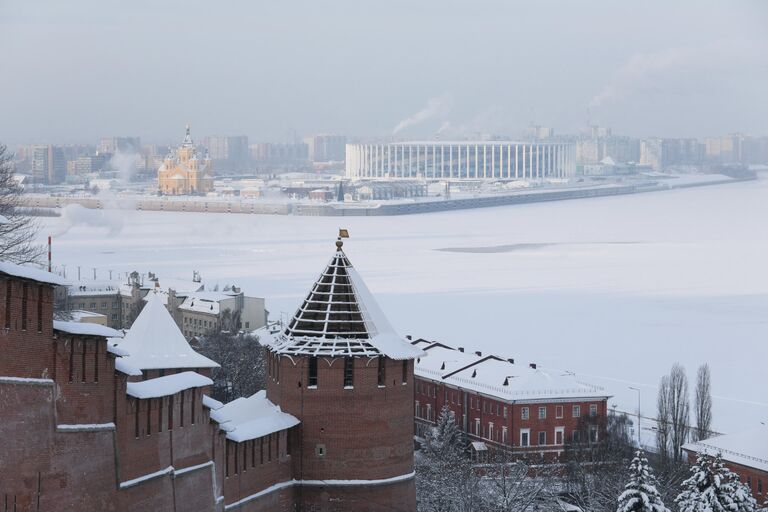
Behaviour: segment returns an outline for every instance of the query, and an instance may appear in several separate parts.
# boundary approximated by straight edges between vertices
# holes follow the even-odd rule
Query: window
[[[507,418],[508,413],[508,409],[505,405],[503,408],[503,417],[506,418]]]
[[[402,365],[402,384],[405,385],[407,384],[408,370],[408,360],[403,360]]]
[[[564,442],[564,427],[556,427],[555,430],[555,444],[558,445],[562,445]]]
[[[580,411],[580,405],[573,405],[572,410],[572,417],[574,418],[578,418],[581,416]]]
[[[386,370],[386,361],[383,356],[379,356],[378,361],[378,386],[382,387],[385,386]]]
[[[499,416],[501,415],[500,405],[498,403],[496,406],[496,415]]]
[[[539,431],[538,434],[538,445],[542,446],[545,445],[546,445],[546,432],[544,431]]]
[[[758,479],[757,484],[757,490],[758,494],[762,494],[763,492],[763,486],[762,479]]]
[[[107,307],[107,303],[105,302],[102,303],[102,308],[106,309]]]
[[[563,418],[563,406],[556,406],[556,418],[559,419]]]
[[[581,439],[580,432],[581,431],[575,430],[572,433],[572,439],[574,443],[579,443]]]
[[[589,416],[592,417],[596,417],[597,415],[597,404],[591,404],[589,407]]]
[[[521,410],[521,419],[524,420],[528,420],[529,418],[529,408],[527,407],[522,407]]]
[[[547,411],[546,407],[539,407],[538,410],[538,419],[546,419],[546,415]]]
[[[431,404],[428,404],[426,405],[427,409],[426,413],[427,417],[427,420],[431,421],[434,419],[433,417]]]
[[[351,357],[344,357],[344,388],[352,388],[353,386],[354,359]]]
[[[502,442],[503,444],[507,444],[508,440],[508,428],[505,426],[503,426],[502,429]]]
[[[312,356],[309,360],[308,377],[308,383],[309,387],[317,387],[318,383],[318,366],[316,357]]]
[[[184,426],[184,416],[185,394],[185,390],[181,390],[179,404],[180,402],[180,417],[179,426],[182,427]]]
[[[530,444],[530,429],[521,429],[520,434],[520,446],[523,447],[528,447]]]
[[[418,419],[420,416],[420,406],[419,401],[415,401],[415,415]]]
[[[488,439],[493,440],[493,430],[494,426],[493,423],[489,423],[488,426]]]
[[[475,418],[475,435],[480,435],[480,420],[479,418]]]
[[[589,430],[589,439],[591,443],[596,443],[598,440],[598,433],[597,426],[595,425],[590,425]]]
[[[90,308],[96,308],[96,304],[95,302],[91,302],[90,304]]]

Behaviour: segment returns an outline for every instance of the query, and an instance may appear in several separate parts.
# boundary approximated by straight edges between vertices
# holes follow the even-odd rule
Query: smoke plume
[[[393,130],[393,135],[407,128],[421,123],[427,120],[440,115],[444,115],[449,112],[453,104],[453,96],[449,93],[444,93],[441,96],[430,98],[425,107],[411,116],[404,119],[397,124]]]

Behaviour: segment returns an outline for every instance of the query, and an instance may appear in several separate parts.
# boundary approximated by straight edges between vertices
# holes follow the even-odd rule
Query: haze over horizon
[[[0,45],[4,50],[4,80],[0,81],[0,141],[11,146],[28,143],[92,143],[104,135],[139,135],[148,142],[175,140],[188,121],[196,134],[245,134],[255,140],[283,141],[292,133],[334,132],[355,136],[431,137],[440,132],[445,138],[479,132],[514,136],[532,122],[554,128],[557,133],[573,132],[591,121],[630,136],[701,137],[739,131],[768,136],[768,104],[764,92],[768,83],[768,3],[752,0],[740,2],[644,2],[643,6],[605,1],[516,3],[496,2],[330,2],[255,3],[238,1],[221,4],[182,1],[116,3],[5,0],[0,6]]]

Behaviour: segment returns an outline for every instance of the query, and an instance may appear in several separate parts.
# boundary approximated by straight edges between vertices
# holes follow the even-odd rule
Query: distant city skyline
[[[251,141],[286,141],[295,134],[338,133],[353,137],[397,135],[405,139],[485,133],[515,136],[533,122],[562,133],[573,132],[590,123],[613,127],[614,132],[636,137],[704,137],[736,132],[768,136],[768,105],[763,92],[768,79],[768,4],[757,0],[738,2],[688,1],[671,4],[658,0],[633,5],[606,1],[516,3],[485,1],[471,3],[426,1],[415,4],[397,1],[384,5],[361,2],[258,4],[241,1],[218,5],[199,2],[135,2],[130,8],[88,1],[72,3],[7,1],[0,4],[0,45],[5,48],[4,75],[11,78],[0,82],[0,142],[8,145],[89,143],[107,135],[135,135],[150,143],[175,142],[181,126],[189,122],[199,135],[247,135]]]

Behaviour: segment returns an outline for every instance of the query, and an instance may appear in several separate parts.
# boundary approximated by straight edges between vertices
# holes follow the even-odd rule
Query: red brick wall
[[[307,486],[297,489],[297,502],[302,511],[365,512],[416,512],[416,501],[415,480],[411,479],[406,481],[391,485],[355,487],[347,487],[329,486],[325,487],[313,486]]]
[[[376,358],[354,358],[354,389],[344,389],[344,359],[318,358],[318,389],[308,389],[308,357],[280,357],[280,382],[276,380],[274,370],[268,378],[267,394],[270,400],[281,406],[283,410],[301,419],[294,463],[294,472],[297,479],[383,479],[410,473],[413,469],[413,361],[408,361],[406,383],[402,384],[402,362],[386,359],[386,385],[380,388],[378,384],[378,362]],[[324,446],[325,456],[318,456],[316,452],[320,445]]]
[[[278,483],[287,482],[293,479],[292,464],[292,456],[287,454],[288,448],[287,444],[288,436],[287,431],[282,431],[271,435],[245,442],[238,443],[227,440],[224,449],[224,493],[227,505],[237,502]]]
[[[0,448],[0,506],[7,499],[9,503],[17,502],[17,510],[26,510],[35,503],[38,490],[38,481],[50,473],[55,423],[53,409],[55,391],[52,383],[48,385],[12,384],[0,382],[0,410],[3,414],[0,418]]]
[[[55,375],[58,390],[57,409],[57,423],[62,424],[87,423],[106,423],[114,421],[114,412],[115,380],[114,357],[107,353],[105,339],[99,337],[75,336],[64,333],[57,333],[55,357],[56,367]]]
[[[0,280],[0,355],[0,376],[43,378],[53,378],[54,366],[53,358],[54,350],[52,335],[53,291],[52,287],[29,281],[5,277]],[[23,329],[22,315],[25,287],[26,289],[26,329]],[[42,291],[42,310],[38,310],[38,296]],[[41,321],[38,323],[38,312],[42,313]],[[10,297],[6,296],[10,287]],[[9,301],[10,308],[6,307]]]

